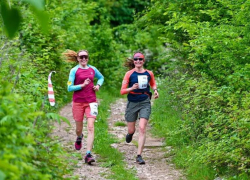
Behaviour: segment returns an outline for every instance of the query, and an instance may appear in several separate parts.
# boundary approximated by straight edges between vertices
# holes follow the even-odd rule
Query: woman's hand
[[[139,84],[138,83],[134,83],[136,84],[133,84],[132,88],[131,86],[132,90],[138,89],[139,88]]]
[[[159,94],[157,90],[154,90],[154,99],[155,99],[159,98]]]
[[[139,88],[139,84],[138,83],[134,83],[136,84],[133,84],[133,86],[129,88],[126,89],[127,93],[128,93],[134,90]]]
[[[88,85],[91,81],[88,77],[87,80],[86,78],[83,84],[81,84],[81,86],[82,88]]]
[[[93,90],[95,91],[99,91],[100,85],[98,84],[95,86],[93,86]]]

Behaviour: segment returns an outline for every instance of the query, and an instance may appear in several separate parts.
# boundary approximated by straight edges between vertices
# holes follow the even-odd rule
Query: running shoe
[[[126,137],[126,142],[129,143],[132,141],[133,134],[127,134]]]
[[[137,163],[140,164],[145,164],[145,161],[143,160],[141,155],[137,155],[136,160]]]
[[[80,150],[82,146],[82,141],[83,135],[82,133],[81,137],[77,137],[77,138],[75,142],[75,148],[76,150]]]
[[[91,162],[95,162],[95,160],[89,152],[85,157],[85,163],[91,164]]]

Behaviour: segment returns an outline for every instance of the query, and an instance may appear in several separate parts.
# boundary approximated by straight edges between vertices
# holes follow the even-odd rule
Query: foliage
[[[90,64],[97,67],[105,77],[105,82],[102,88],[112,92],[116,91],[120,86],[125,70],[122,65],[126,57],[131,57],[134,51],[143,51],[146,55],[146,68],[152,70],[156,76],[161,76],[167,80],[161,95],[162,103],[157,105],[156,113],[163,114],[164,119],[171,119],[170,123],[161,125],[156,121],[154,125],[158,132],[167,137],[170,144],[176,146],[182,146],[179,152],[186,152],[188,156],[179,156],[180,161],[189,160],[194,166],[185,162],[183,166],[192,177],[196,172],[192,170],[202,164],[208,174],[206,178],[211,179],[218,176],[224,176],[235,179],[248,177],[250,168],[249,149],[249,90],[250,86],[249,45],[249,14],[250,4],[248,0],[231,1],[227,0],[195,0],[191,1],[185,0],[179,1],[175,0],[129,1],[131,0],[107,1],[101,0],[95,1],[77,0],[73,3],[65,0],[57,1],[48,1],[44,4],[39,1],[28,1],[1,1],[1,35],[0,74],[3,78],[1,90],[8,80],[11,85],[11,89],[5,90],[2,98],[16,97],[21,103],[10,103],[10,108],[21,114],[27,112],[27,107],[32,104],[34,109],[28,112],[30,119],[23,116],[17,117],[14,111],[7,111],[2,114],[1,121],[7,122],[12,121],[9,117],[13,115],[31,129],[32,121],[41,128],[40,132],[33,130],[29,134],[31,141],[28,142],[32,148],[27,150],[27,157],[20,157],[27,168],[17,170],[20,178],[25,171],[33,172],[34,164],[41,169],[41,173],[48,172],[48,178],[57,178],[56,172],[48,171],[49,167],[54,167],[57,161],[51,157],[57,147],[48,152],[48,148],[53,141],[44,138],[48,131],[43,128],[49,126],[43,119],[53,118],[60,119],[55,113],[56,109],[49,107],[47,99],[47,75],[52,70],[58,72],[52,77],[56,98],[56,108],[69,101],[70,94],[65,91],[69,70],[75,65],[64,62],[61,54],[67,49],[75,50],[88,49],[90,57]],[[170,102],[176,105],[165,110],[175,109],[178,113],[173,115],[162,113],[160,106]],[[0,177],[12,177],[13,170],[0,170]],[[17,17],[15,23],[10,24],[8,20],[14,15]],[[170,94],[174,101],[165,98],[166,94]],[[30,163],[30,157],[35,157],[36,163]],[[47,13],[41,16],[41,8],[45,9]],[[41,27],[47,29],[47,33],[41,33]],[[17,128],[16,135],[24,135]],[[34,152],[39,152],[41,156],[34,156]],[[4,31],[12,40],[5,38]],[[0,105],[1,109],[6,109],[6,105]],[[14,160],[10,166],[20,162]],[[165,132],[172,127],[176,130]],[[66,172],[60,171],[58,177]],[[20,139],[20,149],[23,143]],[[58,163],[60,167],[65,165]],[[42,113],[37,116],[36,112]],[[105,125],[104,119],[101,122]]]
[[[182,132],[181,139],[187,146],[192,146],[194,150],[191,157],[194,160],[216,170],[216,176],[225,175],[229,178],[241,178],[249,176],[250,163],[248,146],[249,146],[249,93],[249,35],[248,31],[249,27],[249,13],[247,12],[250,6],[249,1],[245,0],[239,1],[223,1],[217,0],[205,1],[201,0],[189,1],[160,1],[153,2],[152,6],[138,22],[147,22],[144,26],[146,33],[148,27],[159,26],[158,30],[159,40],[167,44],[166,48],[167,56],[163,57],[166,62],[163,75],[167,76],[167,91],[170,92],[178,103],[177,109],[182,112],[181,132],[179,130],[174,134]],[[175,142],[178,140],[170,138]]]
[[[0,137],[1,141],[0,150],[1,148],[0,175],[1,179],[19,179],[60,179],[64,174],[68,173],[66,170],[67,164],[65,159],[61,157],[62,149],[57,144],[47,140],[46,135],[49,131],[48,124],[46,116],[51,117],[40,110],[40,102],[33,102],[29,99],[16,94],[11,93],[11,86],[8,82],[1,80],[0,97]],[[57,166],[61,166],[62,169],[57,169]]]
[[[134,19],[134,14],[139,13],[145,9],[145,7],[150,5],[150,1],[148,0],[143,1],[137,0],[108,0],[110,1],[103,0],[99,0],[96,8],[96,15],[92,21],[91,20],[91,25],[101,24],[101,21],[102,17],[109,20],[111,27],[114,27],[126,24],[130,24],[133,23]],[[87,2],[93,2],[90,0],[84,0]],[[102,12],[105,11],[104,13]]]
[[[125,127],[127,125],[125,123],[121,121],[118,121],[114,123],[114,126],[120,126]]]
[[[118,13],[122,6],[117,7],[116,15],[111,15],[112,9],[109,7],[114,7],[115,2],[93,1],[82,3],[82,0],[75,0],[74,3],[65,0],[59,1],[42,1],[20,0],[16,1],[1,1],[1,23],[0,32],[1,38],[0,47],[1,51],[0,58],[0,75],[2,78],[0,89],[3,93],[0,100],[0,112],[1,130],[0,134],[1,144],[0,179],[61,179],[66,175],[70,173],[69,159],[64,151],[60,146],[56,139],[52,139],[49,134],[53,127],[51,124],[55,119],[59,124],[61,120],[68,121],[56,114],[58,109],[70,100],[70,94],[66,90],[66,84],[69,72],[74,65],[63,61],[62,54],[66,49],[71,49],[77,51],[81,49],[88,49],[90,56],[90,64],[96,66],[105,77],[105,81],[103,89],[107,88],[112,91],[119,87],[125,70],[120,68],[125,52],[115,53],[127,48],[114,40],[114,33],[111,27],[116,23],[132,22],[132,6],[136,6],[140,11],[146,2],[140,1],[126,1],[127,5],[123,12],[127,12],[126,8],[130,9],[125,18]],[[112,167],[114,174],[111,176],[120,178],[122,176],[133,179],[133,175],[127,172],[124,168],[121,158],[121,154],[112,149],[104,153],[99,152],[105,159],[112,150],[114,156],[113,158],[116,165]],[[47,80],[49,72],[53,70],[57,72],[52,77],[53,86],[56,98],[56,107],[50,107],[47,96]],[[105,110],[102,122],[106,129],[105,117],[106,117]],[[96,136],[108,137],[108,134],[98,134]],[[99,23],[92,23],[98,18]],[[13,125],[9,123],[15,122]],[[109,144],[107,148],[110,149]]]
[[[9,38],[13,38],[16,34],[20,27],[23,18],[21,15],[20,10],[17,6],[28,4],[30,4],[33,12],[36,16],[41,25],[41,29],[45,32],[47,32],[48,28],[48,15],[44,10],[44,0],[35,0],[37,1],[31,0],[21,0],[18,2],[7,0],[2,0],[0,5],[1,8],[0,13],[3,21],[4,27],[6,34]],[[24,2],[26,3],[21,3]]]

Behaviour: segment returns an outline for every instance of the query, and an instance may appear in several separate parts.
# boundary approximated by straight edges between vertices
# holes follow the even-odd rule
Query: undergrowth
[[[169,87],[167,82],[165,80],[159,88],[160,98],[155,101],[153,107],[152,114],[151,123],[153,127],[152,129],[152,133],[160,137],[164,137],[167,145],[172,147],[172,151],[165,156],[172,156],[172,159],[175,164],[177,168],[183,169],[186,177],[190,180],[198,180],[203,179],[212,180],[218,177],[229,180],[246,180],[250,177],[246,174],[236,175],[232,172],[225,175],[222,174],[223,170],[221,166],[220,171],[211,164],[205,164],[200,161],[202,154],[205,150],[201,151],[199,148],[203,142],[201,141],[194,141],[188,137],[189,130],[187,125],[186,127],[186,120],[182,116],[178,102],[173,100],[173,94],[174,92],[170,89],[162,88],[165,87]],[[227,172],[225,168],[223,172]]]

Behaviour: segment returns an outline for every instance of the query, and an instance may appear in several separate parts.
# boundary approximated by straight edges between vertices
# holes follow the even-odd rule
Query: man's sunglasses
[[[88,55],[83,55],[79,56],[80,59],[84,59],[82,58],[88,59]]]
[[[138,61],[143,61],[143,58],[134,58],[134,61],[140,60]]]

